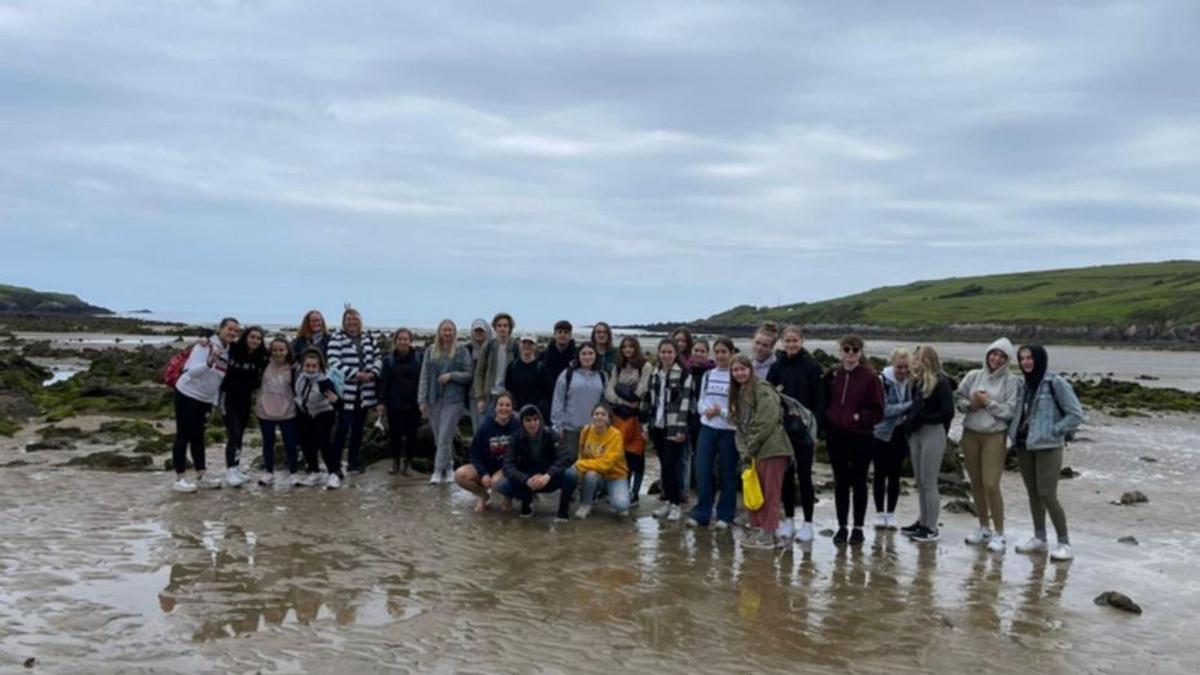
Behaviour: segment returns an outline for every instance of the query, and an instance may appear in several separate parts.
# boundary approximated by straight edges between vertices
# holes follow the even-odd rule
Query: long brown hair
[[[735,421],[740,421],[742,414],[746,411],[751,411],[753,406],[754,394],[753,390],[758,379],[750,356],[740,353],[733,356],[730,365],[730,381],[728,395],[729,418]],[[749,369],[750,377],[745,384],[741,384],[733,377],[732,372],[737,365],[742,365]]]
[[[646,362],[646,359],[638,339],[633,336],[624,336],[621,341],[616,359],[616,366],[618,374],[626,366],[641,370]],[[631,359],[627,359],[624,355],[624,348],[628,343],[634,347],[634,355]]]
[[[313,334],[309,327],[309,321],[312,316],[315,315],[321,318],[325,333],[329,333],[328,324],[323,315],[319,310],[313,309],[305,313],[300,323],[297,333],[298,337],[307,339]]]

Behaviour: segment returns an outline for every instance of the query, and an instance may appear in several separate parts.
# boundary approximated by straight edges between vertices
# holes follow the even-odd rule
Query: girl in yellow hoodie
[[[628,477],[629,473],[625,458],[624,444],[621,432],[611,425],[611,414],[606,404],[601,403],[594,406],[591,416],[592,423],[581,430],[578,461],[566,471],[574,473],[573,480],[582,479],[581,504],[576,511],[576,518],[585,519],[590,514],[595,495],[601,481],[606,483],[610,503],[617,517],[627,517],[630,504]]]

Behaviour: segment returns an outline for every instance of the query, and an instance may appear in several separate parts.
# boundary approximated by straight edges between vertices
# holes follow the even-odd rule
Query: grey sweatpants
[[[1027,489],[1035,534],[1041,541],[1047,541],[1045,518],[1048,511],[1055,530],[1058,542],[1064,544],[1069,543],[1069,538],[1065,513],[1057,496],[1057,488],[1063,461],[1063,448],[1035,450],[1031,451],[1024,448],[1018,448],[1017,456],[1021,474]]]
[[[940,513],[940,497],[938,489],[938,478],[946,448],[946,433],[943,426],[935,424],[922,426],[917,432],[909,436],[910,455],[916,484],[919,508],[918,523],[931,530],[937,531]]]
[[[434,466],[434,474],[439,475],[443,472],[450,472],[453,468],[453,444],[457,431],[459,421],[463,415],[464,409],[461,401],[451,402],[438,401],[430,406],[429,419],[436,446],[436,452]]]

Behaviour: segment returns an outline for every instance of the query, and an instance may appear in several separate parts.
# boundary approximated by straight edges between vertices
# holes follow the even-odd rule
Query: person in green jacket
[[[781,511],[782,481],[793,453],[793,449],[782,424],[781,399],[774,388],[755,374],[754,365],[749,356],[739,354],[734,357],[730,371],[732,380],[729,391],[729,415],[735,426],[735,441],[739,454],[744,461],[753,462],[762,489],[764,504],[758,510],[750,512],[750,525],[758,531],[755,535],[745,540],[744,545],[754,548],[773,548],[787,541],[776,537]]]

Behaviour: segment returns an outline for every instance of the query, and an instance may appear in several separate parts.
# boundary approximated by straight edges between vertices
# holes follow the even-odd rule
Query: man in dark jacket
[[[575,359],[577,355],[576,345],[572,337],[573,327],[569,321],[561,320],[554,325],[554,337],[551,343],[542,354],[546,380],[545,389],[545,396],[548,401],[553,399],[553,394],[558,377]]]
[[[549,417],[550,400],[547,396],[546,385],[545,364],[538,357],[536,339],[532,334],[524,334],[519,341],[519,356],[508,365],[505,380],[506,388],[513,396],[515,409],[519,410],[529,404],[536,405],[542,413],[544,419]]]
[[[394,350],[383,360],[378,389],[379,403],[377,411],[380,416],[387,416],[390,446],[393,461],[390,473],[409,476],[421,418],[418,402],[418,390],[423,353],[412,346],[412,332],[402,327],[393,336]]]
[[[520,517],[529,517],[533,515],[532,501],[537,493],[545,493],[561,490],[557,515],[558,520],[567,520],[571,500],[577,483],[566,469],[573,464],[576,458],[574,453],[558,444],[554,433],[547,429],[540,411],[533,405],[526,405],[520,412],[521,429],[511,440],[503,468],[505,479],[498,488],[503,495],[521,502]]]
[[[782,334],[783,350],[779,351],[767,375],[767,381],[786,395],[795,399],[811,411],[818,422],[823,420],[825,409],[825,391],[821,367],[803,346],[803,331],[797,326],[786,326]],[[805,430],[787,426],[786,430],[795,454],[795,464],[790,466],[784,477],[782,497],[786,517],[780,527],[778,534],[782,539],[789,539],[795,534],[796,478],[800,481],[800,503],[805,517],[797,538],[803,543],[813,539],[813,517],[815,497],[812,479],[812,468],[814,449],[810,434]]]

